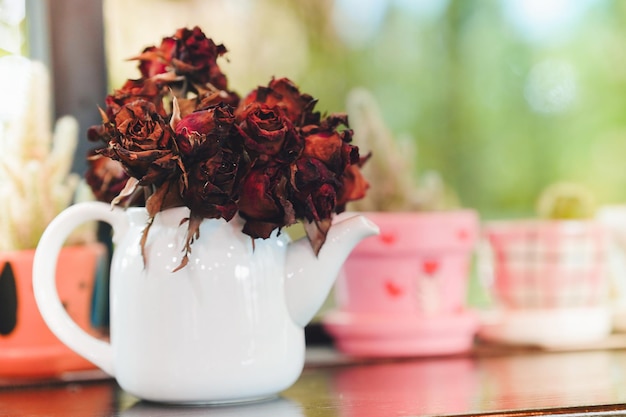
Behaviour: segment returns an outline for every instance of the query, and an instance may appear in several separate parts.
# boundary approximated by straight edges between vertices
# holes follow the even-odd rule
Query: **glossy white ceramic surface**
[[[304,360],[304,326],[323,302],[346,255],[360,239],[377,231],[376,227],[359,216],[333,226],[327,242],[317,259],[308,245],[290,244],[286,234],[253,241],[241,232],[242,221],[205,220],[200,227],[200,236],[193,244],[188,266],[173,273],[181,261],[186,226],[179,223],[189,215],[186,208],[169,209],[156,215],[145,246],[146,264],[141,257],[140,239],[147,220],[145,208],[135,208],[124,211],[99,203],[84,203],[71,207],[55,219],[43,236],[35,258],[34,275],[35,296],[43,316],[49,326],[62,341],[115,377],[123,389],[143,399],[164,402],[218,402],[241,401],[272,396],[294,383],[302,371]],[[111,270],[111,344],[92,338],[77,328],[64,312],[52,283],[57,251],[65,236],[78,224],[90,219],[100,219],[113,224],[115,249]]]

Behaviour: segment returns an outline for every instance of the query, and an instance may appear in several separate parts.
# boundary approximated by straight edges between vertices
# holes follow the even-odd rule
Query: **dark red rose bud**
[[[338,179],[337,175],[330,170],[323,162],[315,158],[306,158],[304,157],[297,160],[293,167],[294,173],[291,185],[294,189],[292,199],[296,217],[302,219],[306,219],[310,221],[318,221],[329,217],[335,208],[337,191],[341,186],[341,182]]]
[[[318,221],[330,218],[335,210],[337,199],[336,187],[327,183],[322,185],[313,191],[308,197],[305,202],[305,207],[306,213],[305,217],[314,221]]]
[[[240,210],[246,218],[259,219],[282,219],[282,210],[280,204],[273,194],[271,177],[269,172],[262,170],[253,170],[248,174],[244,180],[239,201]]]
[[[359,165],[349,165],[347,168],[342,177],[343,186],[340,189],[337,199],[337,212],[343,212],[347,203],[364,198],[369,187],[369,183],[363,176]]]
[[[319,132],[311,134],[305,137],[305,145],[303,153],[303,156],[314,158],[324,163],[328,168],[332,169],[335,173],[340,174],[344,168],[344,160],[342,152],[343,142],[339,134],[335,132],[323,131],[319,131]]]
[[[183,117],[175,126],[176,142],[182,156],[192,161],[197,160],[214,155],[220,146],[226,146],[229,140],[229,135],[233,127],[235,119],[231,107],[223,104],[204,110],[195,112]]]
[[[140,55],[132,59],[140,61],[139,68],[143,79],[150,79],[161,86],[166,86],[179,98],[188,98],[188,92],[193,93],[197,96],[201,96],[207,90],[213,93],[223,90],[227,92],[227,78],[222,72],[217,62],[218,58],[227,52],[226,48],[222,45],[215,44],[213,40],[207,37],[198,26],[191,29],[181,28],[173,36],[164,38],[160,46],[152,46],[145,49]],[[239,96],[228,91],[226,97],[222,97],[221,101],[236,106],[239,101]],[[217,97],[213,97],[212,104],[220,102]]]
[[[167,72],[170,68],[171,62],[176,46],[176,39],[171,37],[164,38],[159,48],[153,46],[145,48],[140,56],[133,58],[140,61],[139,68],[143,78],[151,78]]]
[[[320,186],[324,183],[332,183],[337,186],[339,186],[338,176],[332,171],[319,159],[302,157],[296,161],[295,166],[294,184],[296,189],[300,191],[300,192],[309,193],[314,189]]]
[[[228,149],[218,148],[214,155],[199,163],[190,170],[188,178],[188,186],[183,195],[184,202],[191,209],[194,214],[207,218],[223,218],[229,221],[234,216],[237,210],[238,184],[242,159],[241,155]]]
[[[266,167],[250,171],[244,179],[238,204],[240,214],[246,221],[243,232],[254,238],[268,238],[273,230],[296,223],[296,219],[287,189],[288,180],[285,172],[275,167]]]
[[[109,118],[113,119],[118,111],[125,105],[140,99],[150,102],[155,106],[157,112],[162,116],[166,117],[166,112],[164,108],[163,101],[164,92],[152,81],[148,79],[141,79],[139,80],[129,80],[119,89],[115,90],[113,94],[107,96],[105,100],[106,108],[106,113]]]
[[[177,74],[182,75],[190,75],[196,81],[202,83],[210,83],[218,89],[225,90],[227,87],[226,77],[223,75],[216,62],[218,57],[223,56],[227,51],[223,44],[218,45],[214,43],[212,39],[207,38],[199,27],[195,27],[191,30],[184,28],[177,31],[174,37],[179,41],[172,62]]]
[[[318,125],[307,125],[301,129],[302,133],[305,137],[305,148],[303,154],[308,157],[312,157],[324,162],[339,177],[348,165],[358,163],[359,159],[358,148],[348,144],[352,137],[352,130],[347,129],[347,116],[339,114],[331,114]],[[344,130],[338,130],[342,125],[346,127]]]

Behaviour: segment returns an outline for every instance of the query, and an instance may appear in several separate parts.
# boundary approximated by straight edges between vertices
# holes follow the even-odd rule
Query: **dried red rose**
[[[209,83],[219,90],[227,90],[227,80],[217,64],[217,58],[225,54],[227,51],[223,44],[218,45],[214,43],[212,39],[207,38],[198,26],[190,30],[185,28],[179,29],[174,36],[164,38],[159,47],[152,46],[144,49],[143,53],[133,59],[140,60],[139,68],[144,78],[151,78],[171,71],[177,76],[187,76],[193,83],[204,84]]]
[[[266,166],[250,171],[243,180],[241,195],[238,202],[239,213],[246,221],[243,232],[254,238],[268,238],[273,230],[293,224],[296,220],[291,202],[290,203],[287,177],[284,172],[274,166]]]
[[[319,220],[330,217],[329,210],[334,212],[337,195],[345,195],[344,189],[344,174],[350,167],[360,163],[358,148],[350,144],[352,137],[352,131],[347,128],[348,124],[346,115],[331,115],[318,125],[307,125],[301,129],[305,139],[305,144],[302,157],[297,163],[296,182],[295,187],[299,190],[316,190],[324,184],[333,186],[335,192],[332,207],[325,207],[330,201],[330,194],[327,190],[318,204],[307,204],[305,216],[310,220]],[[339,130],[342,125],[345,129]]]
[[[295,174],[293,178],[294,196],[294,206],[297,217],[305,219],[309,221],[319,221],[325,218],[330,218],[335,209],[337,191],[342,185],[342,184],[336,173],[332,172],[323,162],[318,159],[309,157],[304,157],[297,160],[295,164]]]
[[[203,84],[210,83],[217,88],[223,90],[227,88],[226,78],[217,64],[217,58],[227,52],[226,48],[222,44],[218,45],[211,39],[207,38],[200,28],[196,26],[191,30],[184,28],[177,31],[174,37],[180,40],[172,61],[174,67],[177,74],[188,74],[196,81]]]
[[[142,54],[135,58],[140,61],[139,68],[143,78],[149,79],[161,74],[166,73],[170,69],[172,58],[174,54],[177,42],[175,38],[171,37],[167,37],[162,40],[160,47],[152,46],[148,47],[143,50]]]
[[[270,159],[279,164],[291,163],[301,154],[304,147],[304,140],[296,131],[290,120],[284,116],[283,112],[277,108],[272,108],[258,103],[254,103],[248,107],[247,111],[239,116],[240,122],[237,126],[244,140],[244,144],[250,153],[262,163],[267,163]]]
[[[241,165],[242,155],[226,148],[219,148],[211,155],[191,168],[188,177],[188,185],[182,196],[186,204],[190,208],[193,215],[205,218],[223,218],[230,221],[237,212],[238,181],[244,169]]]
[[[137,80],[127,80],[123,86],[119,89],[115,90],[113,94],[107,96],[105,100],[107,116],[112,119],[122,106],[140,99],[151,102],[155,106],[156,110],[161,116],[166,117],[166,113],[163,102],[164,92],[156,83],[149,79],[141,79]]]
[[[328,117],[317,125],[308,125],[302,128],[302,132],[305,137],[305,144],[304,155],[318,159],[322,161],[339,176],[345,170],[348,165],[359,163],[359,157],[358,148],[349,144],[352,139],[352,130],[347,128],[348,125],[347,116],[343,114],[339,115],[335,114]],[[338,130],[341,126],[347,127],[344,130]]]
[[[115,116],[114,121],[107,129],[110,137],[109,147],[101,152],[104,155],[122,162],[127,173],[138,180],[140,185],[159,185],[164,181],[176,174],[180,164],[178,155],[173,141],[171,128],[160,115],[153,103],[143,100],[138,100],[122,106]]]
[[[343,185],[337,197],[337,211],[339,213],[345,211],[346,205],[348,202],[358,200],[364,198],[369,187],[369,183],[362,174],[360,169],[370,156],[370,153],[365,157],[360,158],[359,163],[355,165],[349,165],[344,172],[342,178]]]
[[[256,103],[261,103],[270,108],[277,107],[281,109],[289,120],[297,126],[302,126],[310,123],[314,123],[319,120],[319,114],[313,112],[316,101],[313,97],[307,94],[301,94],[295,84],[286,78],[282,78],[271,80],[267,87],[259,87],[248,95],[242,102],[237,113],[242,113],[246,112],[251,104]]]

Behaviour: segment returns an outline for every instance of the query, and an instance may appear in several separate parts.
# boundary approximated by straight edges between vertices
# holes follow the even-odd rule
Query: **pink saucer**
[[[324,328],[334,337],[336,347],[341,351],[352,356],[369,357],[396,357],[448,355],[466,352],[472,348],[479,321],[477,316],[472,311],[464,311],[457,314],[445,315],[439,315],[428,317],[407,315],[358,314],[335,310],[327,313],[323,319]]]

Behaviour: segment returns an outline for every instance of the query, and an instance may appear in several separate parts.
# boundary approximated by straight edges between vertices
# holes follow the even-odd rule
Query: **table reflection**
[[[38,416],[55,417],[80,416],[103,416],[112,415],[115,411],[115,405],[116,387],[109,383],[72,383],[41,387],[23,387],[9,388],[0,390],[0,416],[25,416],[34,417]]]
[[[236,405],[186,406],[165,405],[140,401],[122,412],[118,415],[125,417],[170,417],[174,415],[178,417],[194,417],[198,416],[221,417],[304,417],[301,406],[297,402],[279,397],[273,399]]]
[[[481,384],[483,402],[485,407],[496,407],[500,409],[535,408],[546,408],[585,404],[608,404],[615,401],[615,393],[613,387],[618,373],[623,373],[623,367],[615,367],[611,356],[604,351],[541,353],[536,354],[514,355],[487,358],[480,361],[482,379]]]
[[[482,349],[475,354],[464,356],[420,358],[397,360],[352,360],[320,361],[313,366],[309,363],[299,380],[277,398],[252,403],[208,406],[173,406],[142,401],[121,389],[113,379],[64,383],[45,382],[39,385],[5,386],[0,388],[0,416],[23,417],[49,417],[96,416],[100,417],[165,416],[254,417],[258,416],[287,417],[360,417],[377,416],[394,417],[436,415],[478,415],[517,410],[516,415],[537,415],[555,409],[561,413],[576,410],[593,415],[597,412],[624,413],[626,406],[626,349],[568,352],[552,352],[524,350],[518,352],[493,349]]]
[[[356,417],[429,414],[442,413],[461,413],[469,409],[478,388],[478,381],[474,362],[469,358],[442,358],[426,360],[393,362],[342,369],[335,375],[332,386],[340,403],[340,417]]]

